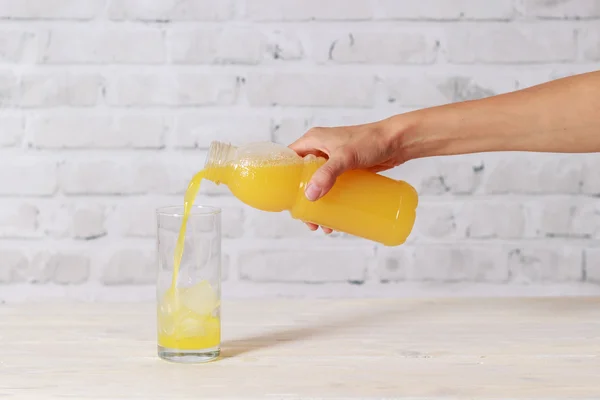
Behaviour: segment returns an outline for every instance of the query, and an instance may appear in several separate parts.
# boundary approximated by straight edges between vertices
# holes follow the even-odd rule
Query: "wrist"
[[[399,155],[402,163],[413,159],[450,154],[455,144],[456,138],[450,133],[458,130],[459,118],[452,113],[442,109],[442,107],[434,107],[397,115],[392,117],[387,120],[388,128],[390,132],[395,153]]]
[[[398,148],[397,150],[403,159],[403,162],[418,158],[484,152],[498,150],[503,150],[507,143],[513,142],[514,138],[507,137],[507,133],[497,134],[489,126],[499,126],[501,121],[495,121],[493,109],[491,111],[485,100],[458,103],[423,109],[391,117],[391,124],[395,133],[395,138]]]

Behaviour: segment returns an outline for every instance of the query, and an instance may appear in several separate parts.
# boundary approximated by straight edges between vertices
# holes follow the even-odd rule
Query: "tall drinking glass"
[[[157,317],[158,355],[163,359],[179,362],[205,362],[217,358],[220,353],[220,339],[221,325],[220,321],[221,287],[221,209],[204,206],[192,206],[187,225],[183,251],[179,267],[177,272],[175,257],[179,232],[183,219],[183,206],[160,208],[156,211],[158,228],[157,237],[158,265],[157,284]]]

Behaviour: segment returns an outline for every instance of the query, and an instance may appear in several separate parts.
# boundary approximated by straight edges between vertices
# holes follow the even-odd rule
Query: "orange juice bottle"
[[[404,243],[411,231],[415,220],[418,197],[414,188],[407,183],[362,170],[354,170],[348,171],[339,176],[333,188],[322,198],[313,202],[306,199],[304,192],[312,174],[327,160],[310,155],[303,158],[287,147],[271,143],[255,143],[240,147],[214,141],[210,146],[203,177],[218,184],[225,184],[237,198],[249,206],[265,211],[274,212],[289,211],[293,218],[312,223],[377,242],[387,246],[395,246]]]

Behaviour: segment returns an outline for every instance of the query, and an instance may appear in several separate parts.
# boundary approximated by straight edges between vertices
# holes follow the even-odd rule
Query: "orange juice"
[[[234,195],[245,204],[264,211],[277,212],[288,210],[293,218],[313,223],[390,246],[396,246],[404,243],[411,231],[415,221],[418,198],[416,191],[407,183],[362,170],[354,170],[348,171],[339,176],[333,188],[322,198],[313,202],[305,198],[304,191],[312,175],[327,160],[311,156],[301,158],[297,156],[273,156],[273,149],[269,150],[270,158],[260,158],[260,150],[257,157],[251,157],[246,154],[236,160],[228,145],[216,144],[225,148],[213,151],[214,158],[218,158],[219,153],[227,155],[220,157],[221,161],[209,161],[204,172],[204,177],[217,183],[226,184]]]

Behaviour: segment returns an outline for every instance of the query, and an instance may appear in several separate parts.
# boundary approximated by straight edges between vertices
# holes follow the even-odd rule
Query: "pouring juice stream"
[[[175,290],[179,274],[179,268],[183,254],[185,238],[185,234],[187,227],[187,223],[189,216],[192,207],[200,187],[201,182],[204,177],[204,169],[195,175],[190,182],[184,196],[184,212],[174,254],[173,267],[173,276],[170,290],[173,291]]]

